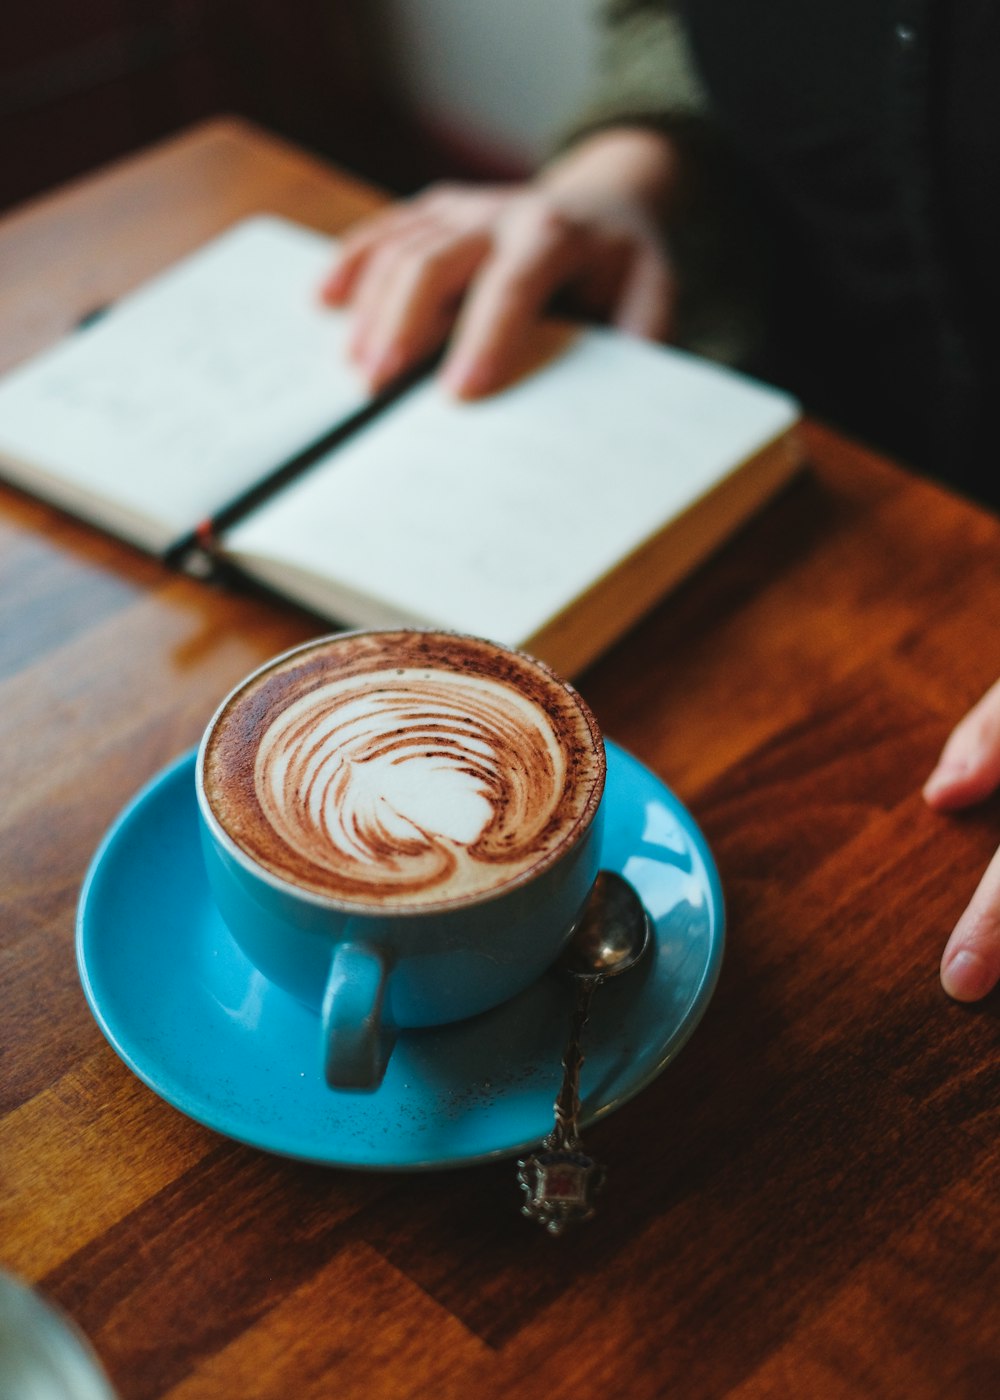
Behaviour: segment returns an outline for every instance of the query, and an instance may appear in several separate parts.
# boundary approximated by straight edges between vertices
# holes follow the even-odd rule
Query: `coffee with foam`
[[[303,890],[361,908],[418,909],[474,902],[546,867],[590,823],[603,791],[606,759],[596,723],[579,695],[538,661],[481,640],[443,633],[397,631],[345,634],[302,647],[253,675],[224,705],[213,723],[204,751],[204,787],[211,813],[234,844],[267,872]]]

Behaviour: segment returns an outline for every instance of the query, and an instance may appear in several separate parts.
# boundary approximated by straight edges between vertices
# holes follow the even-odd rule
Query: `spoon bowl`
[[[557,964],[558,968],[576,978],[605,980],[629,970],[641,959],[651,940],[650,920],[634,888],[621,875],[605,870],[599,873],[583,913]]]

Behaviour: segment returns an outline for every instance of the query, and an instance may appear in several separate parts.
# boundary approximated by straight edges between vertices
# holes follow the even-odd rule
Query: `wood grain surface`
[[[807,425],[808,472],[579,681],[607,733],[657,771],[691,808],[717,854],[731,929],[719,989],[697,1034],[655,1084],[592,1131],[589,1143],[611,1172],[594,1222],[556,1242],[520,1218],[510,1162],[408,1177],[298,1165],[227,1141],[179,1114],[135,1079],[103,1040],[77,984],[72,931],[81,878],[104,829],[141,783],[195,741],[220,696],[257,662],[317,631],[315,619],[273,601],[195,583],[14,491],[0,491],[1,1052],[0,1264],[42,1287],[89,1335],[123,1400],[324,1397],[810,1397],[935,1400],[994,1395],[1000,1384],[1000,1026],[997,997],[973,1009],[950,1003],[937,984],[941,946],[1000,837],[1000,804],[948,819],[926,810],[918,792],[952,723],[1000,672],[1000,522],[815,424]],[[30,205],[0,223],[0,364],[10,366],[234,219],[261,208],[334,231],[377,204],[379,196],[251,128],[216,122]]]

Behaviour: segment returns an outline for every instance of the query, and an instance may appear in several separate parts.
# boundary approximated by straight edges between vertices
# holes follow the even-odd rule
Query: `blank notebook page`
[[[337,246],[332,240],[286,221],[264,216],[244,221],[124,299],[91,327],[80,330],[6,376],[0,385],[0,455],[8,478],[152,549],[162,549],[366,403],[370,396],[345,359],[348,316],[322,307],[316,291]]]
[[[226,536],[226,550],[272,582],[286,581],[302,600],[335,613],[336,593],[317,582],[327,575],[351,604],[351,619],[372,625],[392,619],[429,622],[513,642],[526,637],[745,460],[784,432],[798,418],[798,406],[788,396],[690,356],[599,329],[579,333],[562,356],[500,394],[461,404],[432,382],[415,390]]]

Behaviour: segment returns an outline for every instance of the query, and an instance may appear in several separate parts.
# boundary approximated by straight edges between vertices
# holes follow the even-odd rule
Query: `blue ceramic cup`
[[[226,698],[209,725],[199,750],[196,781],[203,849],[211,893],[234,940],[264,977],[318,1013],[317,1040],[326,1080],[333,1089],[373,1090],[380,1084],[398,1031],[461,1020],[489,1009],[523,991],[553,963],[571,933],[596,878],[600,862],[605,764],[603,744],[592,715],[575,691],[534,660],[475,639],[411,631],[339,634],[284,654],[250,676]],[[464,691],[470,660],[494,667],[498,654],[507,660],[502,683],[521,688],[537,677],[559,708],[579,711],[574,743],[583,734],[587,777],[572,820],[539,859],[486,886],[423,899],[378,901],[379,867],[374,864],[375,899],[324,889],[322,871],[313,878],[261,855],[243,827],[221,817],[206,790],[219,781],[214,767],[220,729],[239,727],[242,713],[253,714],[258,746],[269,685],[299,706],[295,711],[275,709],[279,731],[284,712],[295,715],[297,742],[332,693],[343,711],[349,687],[352,774],[373,755],[372,726],[394,737],[403,701],[371,720],[369,713],[393,700],[386,686],[435,677],[458,647],[465,672],[458,686],[459,748],[444,748],[446,780],[468,782],[458,757],[472,734],[478,747],[471,771],[479,772],[478,698]],[[323,821],[334,825],[343,815],[344,763],[322,751],[327,771],[338,771]],[[429,712],[435,752],[441,753],[440,717],[422,697],[415,712],[425,729]],[[323,722],[340,742],[347,725],[318,720],[309,755],[335,743],[324,738]],[[494,763],[479,775],[489,792],[506,792],[507,775]],[[418,751],[420,736],[410,737],[390,773],[393,780]],[[387,648],[391,664],[372,674],[380,649]],[[395,650],[424,646],[416,664]],[[348,657],[348,681],[340,681],[340,656]],[[316,761],[310,756],[308,789],[315,786]],[[504,833],[501,839],[516,843],[517,831]],[[356,669],[359,651],[369,671]],[[418,781],[414,800],[426,802]],[[359,823],[352,808],[350,835]],[[385,866],[386,882],[398,868]]]

